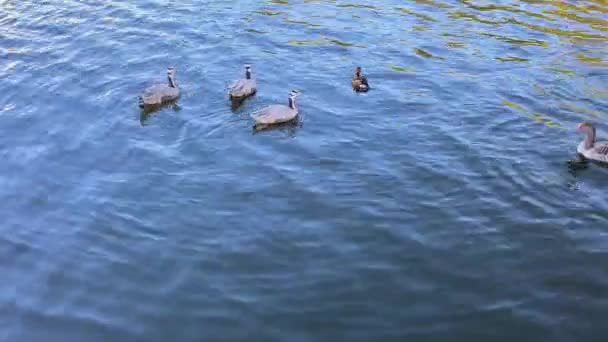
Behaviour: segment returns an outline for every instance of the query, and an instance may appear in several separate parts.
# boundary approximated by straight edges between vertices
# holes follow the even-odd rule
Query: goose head
[[[251,79],[251,72],[252,68],[251,65],[247,64],[244,66],[245,70],[246,79]]]
[[[585,143],[585,147],[588,149],[593,147],[595,143],[596,135],[596,130],[594,126],[589,122],[588,121],[584,121],[577,125],[577,130],[584,132],[586,132]]]
[[[175,67],[169,67],[167,70],[167,74],[168,78],[169,86],[173,88],[177,87],[177,85],[175,81],[176,70]]]

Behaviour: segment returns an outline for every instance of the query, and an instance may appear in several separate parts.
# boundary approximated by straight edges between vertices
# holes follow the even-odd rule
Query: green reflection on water
[[[307,21],[301,20],[296,20],[287,18],[286,17],[284,21],[291,24],[295,24],[304,25],[310,27],[320,27],[321,25],[311,23]]]
[[[523,14],[527,16],[539,18],[551,21],[554,21],[555,19],[545,15],[525,10],[513,6],[505,5],[493,4],[489,5],[481,6],[473,4],[469,1],[465,0],[461,0],[461,2],[470,8],[479,11],[504,11],[514,13]]]
[[[494,34],[488,33],[479,32],[480,35],[482,35],[494,38],[498,40],[506,42],[511,44],[525,46],[533,46],[548,47],[549,44],[547,42],[533,39],[522,39],[511,37]]]
[[[254,12],[261,15],[270,16],[276,16],[282,14],[282,12],[278,11],[261,10],[259,11]]]
[[[556,67],[546,67],[545,69],[549,71],[550,71],[561,74],[571,76],[576,74],[577,73],[573,70]]]
[[[399,72],[415,72],[415,68],[411,67],[403,67],[394,65],[390,65],[389,68],[394,71]]]
[[[414,52],[418,55],[422,57],[432,59],[432,58],[439,59],[444,59],[443,57],[435,56],[429,52],[423,49],[419,48],[414,48]]]
[[[513,56],[507,56],[505,57],[496,57],[496,61],[497,60],[501,62],[513,62],[526,63],[530,60],[523,58],[521,58]]]
[[[436,22],[436,19],[433,18],[427,15],[415,12],[406,8],[401,7],[397,7],[394,9],[402,13],[415,16],[419,18],[427,21]]]
[[[254,33],[263,34],[268,33],[263,31],[262,31],[251,28],[246,29],[247,32]]]
[[[344,8],[360,8],[375,9],[376,7],[371,5],[355,4],[348,3],[346,4],[340,4],[336,5],[337,7]]]
[[[427,5],[438,8],[452,8],[452,6],[447,4],[431,0],[412,0],[415,2],[419,4]]]
[[[288,43],[293,45],[306,46],[319,46],[324,45],[331,44],[343,47],[350,47],[365,48],[365,45],[358,45],[353,43],[347,42],[331,37],[322,37],[317,39],[305,40],[289,40]]]
[[[561,124],[548,118],[544,115],[540,113],[534,113],[529,111],[521,105],[507,100],[503,98],[502,104],[509,108],[513,109],[520,114],[546,126],[554,128],[560,128]]]

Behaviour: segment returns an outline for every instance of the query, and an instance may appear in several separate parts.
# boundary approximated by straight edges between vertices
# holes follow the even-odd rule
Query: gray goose
[[[229,95],[231,99],[243,99],[252,95],[256,93],[257,87],[256,80],[252,78],[251,67],[250,65],[245,65],[245,79],[239,79],[229,86]]]
[[[596,142],[596,129],[591,123],[584,121],[577,126],[578,131],[586,132],[585,139],[581,142],[579,144],[577,148],[577,153],[581,156],[588,160],[591,160],[603,163],[608,163],[608,141]]]
[[[300,91],[292,90],[289,95],[288,100],[288,105],[277,104],[268,106],[251,114],[251,117],[255,120],[256,126],[264,126],[283,123],[290,121],[296,118],[299,112],[295,102],[296,97],[300,95]]]
[[[139,106],[143,108],[159,106],[178,99],[180,94],[180,90],[175,80],[176,71],[174,67],[167,68],[168,84],[156,84],[147,88],[139,98]]]

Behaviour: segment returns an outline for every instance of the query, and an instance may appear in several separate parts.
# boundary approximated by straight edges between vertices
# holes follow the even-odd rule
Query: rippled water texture
[[[585,1],[528,0],[524,1],[371,0],[367,1],[276,0],[272,1],[64,0],[0,0],[0,341],[587,341],[608,341],[608,170],[595,165],[573,169],[568,166],[582,137],[574,128],[582,120],[594,120],[601,135],[608,132],[608,4],[605,0]],[[143,116],[136,98],[150,83],[165,82],[166,67],[175,65],[182,96],[177,105]],[[248,114],[271,103],[286,103],[289,90],[301,90],[299,122],[257,133]],[[259,87],[258,94],[233,111],[225,93],[226,84],[242,75],[242,64],[251,62]],[[359,95],[350,89],[351,72],[361,64],[373,89]]]

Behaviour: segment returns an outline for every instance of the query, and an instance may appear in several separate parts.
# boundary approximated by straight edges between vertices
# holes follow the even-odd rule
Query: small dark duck
[[[354,76],[353,74],[352,84],[353,90],[357,92],[367,92],[369,89],[369,85],[366,77],[362,74],[362,70],[360,66],[358,66],[355,71]]]

